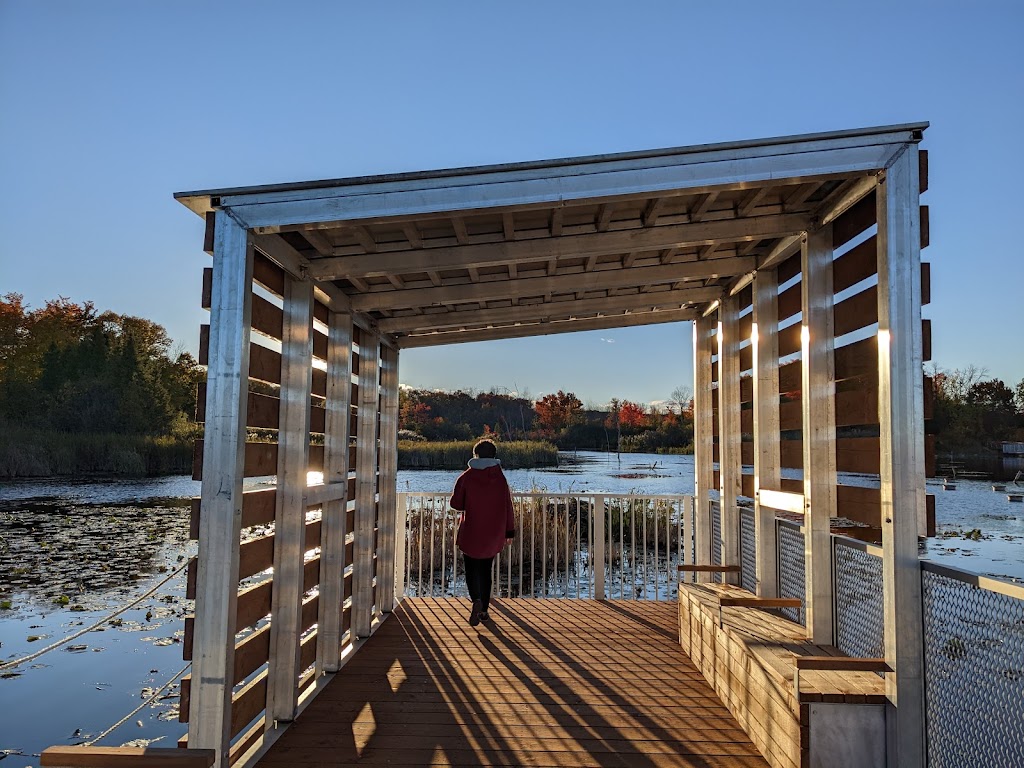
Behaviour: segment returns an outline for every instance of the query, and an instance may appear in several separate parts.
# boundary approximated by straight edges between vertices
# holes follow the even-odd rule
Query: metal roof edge
[[[655,157],[770,146],[790,143],[831,140],[900,132],[921,133],[931,125],[925,121],[909,123],[755,139],[564,158],[386,174],[286,183],[281,183],[179,192],[174,194],[174,198],[198,214],[203,215],[213,207],[211,199],[222,196],[309,190],[333,187],[455,177],[470,174],[482,174],[521,171],[608,162],[647,159]]]

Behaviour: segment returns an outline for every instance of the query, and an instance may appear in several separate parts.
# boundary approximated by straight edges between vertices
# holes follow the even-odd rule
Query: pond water
[[[140,480],[48,480],[6,481],[0,488],[0,663],[24,656],[97,621],[159,583],[195,551],[187,536],[189,498],[199,494],[199,483],[185,476]],[[182,575],[172,579],[118,619],[26,665],[0,672],[0,754],[5,766],[38,766],[38,753],[47,745],[77,744],[96,737],[135,708],[186,665],[181,656],[184,616],[191,611]],[[939,536],[926,542],[921,554],[946,564],[1005,579],[1024,581],[1024,504],[1008,503],[1005,493],[992,492],[990,482],[958,480],[957,491],[943,491],[940,481],[928,481],[928,491],[935,494]],[[559,468],[506,471],[514,490],[523,492],[683,494],[693,492],[693,456],[579,453],[562,455]],[[186,727],[177,722],[177,685],[172,685],[155,706],[144,708],[102,741],[100,745],[146,744],[171,747]],[[399,471],[399,491],[444,492],[453,487],[458,471]]]

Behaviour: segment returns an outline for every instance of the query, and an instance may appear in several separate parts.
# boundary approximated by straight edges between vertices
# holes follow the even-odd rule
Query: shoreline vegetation
[[[196,392],[206,373],[191,355],[175,347],[162,326],[143,318],[98,311],[91,302],[76,303],[63,296],[31,309],[18,293],[0,295],[0,478],[94,475],[149,476],[190,473],[194,440],[202,435],[202,425],[194,423]],[[661,454],[693,454],[693,403],[689,387],[679,386],[664,399],[648,405],[615,398],[602,405],[585,404],[572,392],[559,391],[538,398],[499,387],[488,392],[428,390],[402,386],[399,392],[399,469],[462,469],[476,439],[495,439],[506,468],[557,467],[559,451]],[[1013,388],[974,366],[949,372],[930,369],[932,413],[925,430],[935,437],[937,455],[953,463],[998,458],[1000,440],[1024,440],[1024,379]],[[274,439],[274,430],[251,430],[250,440]],[[249,387],[262,392],[259,381]]]
[[[472,451],[475,441],[456,441],[434,442],[403,440],[398,442],[398,470],[460,470],[466,468],[468,459],[472,457]],[[512,441],[498,443],[498,456],[504,469],[527,469],[558,466],[558,448],[548,441]]]
[[[91,434],[30,431],[22,428],[12,428],[0,431],[0,478],[18,478],[69,477],[99,475],[135,477],[191,474],[194,442],[167,435],[161,436],[110,434]]]

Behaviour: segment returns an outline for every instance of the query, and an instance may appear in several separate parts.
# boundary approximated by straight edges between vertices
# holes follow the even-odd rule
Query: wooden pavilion
[[[928,225],[918,197],[926,186],[926,155],[917,147],[928,124],[917,124],[518,164],[183,193],[176,198],[206,220],[206,248],[214,258],[203,288],[212,321],[204,328],[201,357],[208,370],[196,471],[204,485],[192,522],[201,546],[190,582],[197,610],[187,629],[186,652],[194,667],[181,696],[190,748],[215,749],[219,767],[250,761],[318,694],[358,647],[403,600],[404,513],[395,512],[399,351],[415,347],[693,320],[696,446],[695,536],[697,564],[738,561],[737,500],[754,499],[759,595],[776,595],[774,515],[780,510],[804,515],[807,634],[813,642],[830,643],[833,635],[830,522],[841,516],[882,531],[884,617],[890,765],[924,764],[921,594],[917,538],[926,533],[923,361],[930,343],[920,306],[928,300],[928,273],[919,260]],[[243,529],[272,522],[275,532],[240,545]],[[245,477],[277,474],[275,488],[246,489]],[[712,547],[712,502],[721,505],[720,549]],[[878,475],[876,484],[840,482],[846,472]],[[309,470],[323,471],[323,484],[307,485]],[[273,578],[255,584],[250,578],[272,566]],[[253,430],[266,430],[263,443],[246,441]]]

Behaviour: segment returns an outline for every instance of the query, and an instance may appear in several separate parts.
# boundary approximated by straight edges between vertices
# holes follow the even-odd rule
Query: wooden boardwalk
[[[492,603],[490,624],[472,628],[467,625],[468,600],[423,598],[405,600],[258,763],[266,768],[374,764],[396,766],[690,766],[706,768],[768,766],[679,646],[675,603],[505,599]]]

